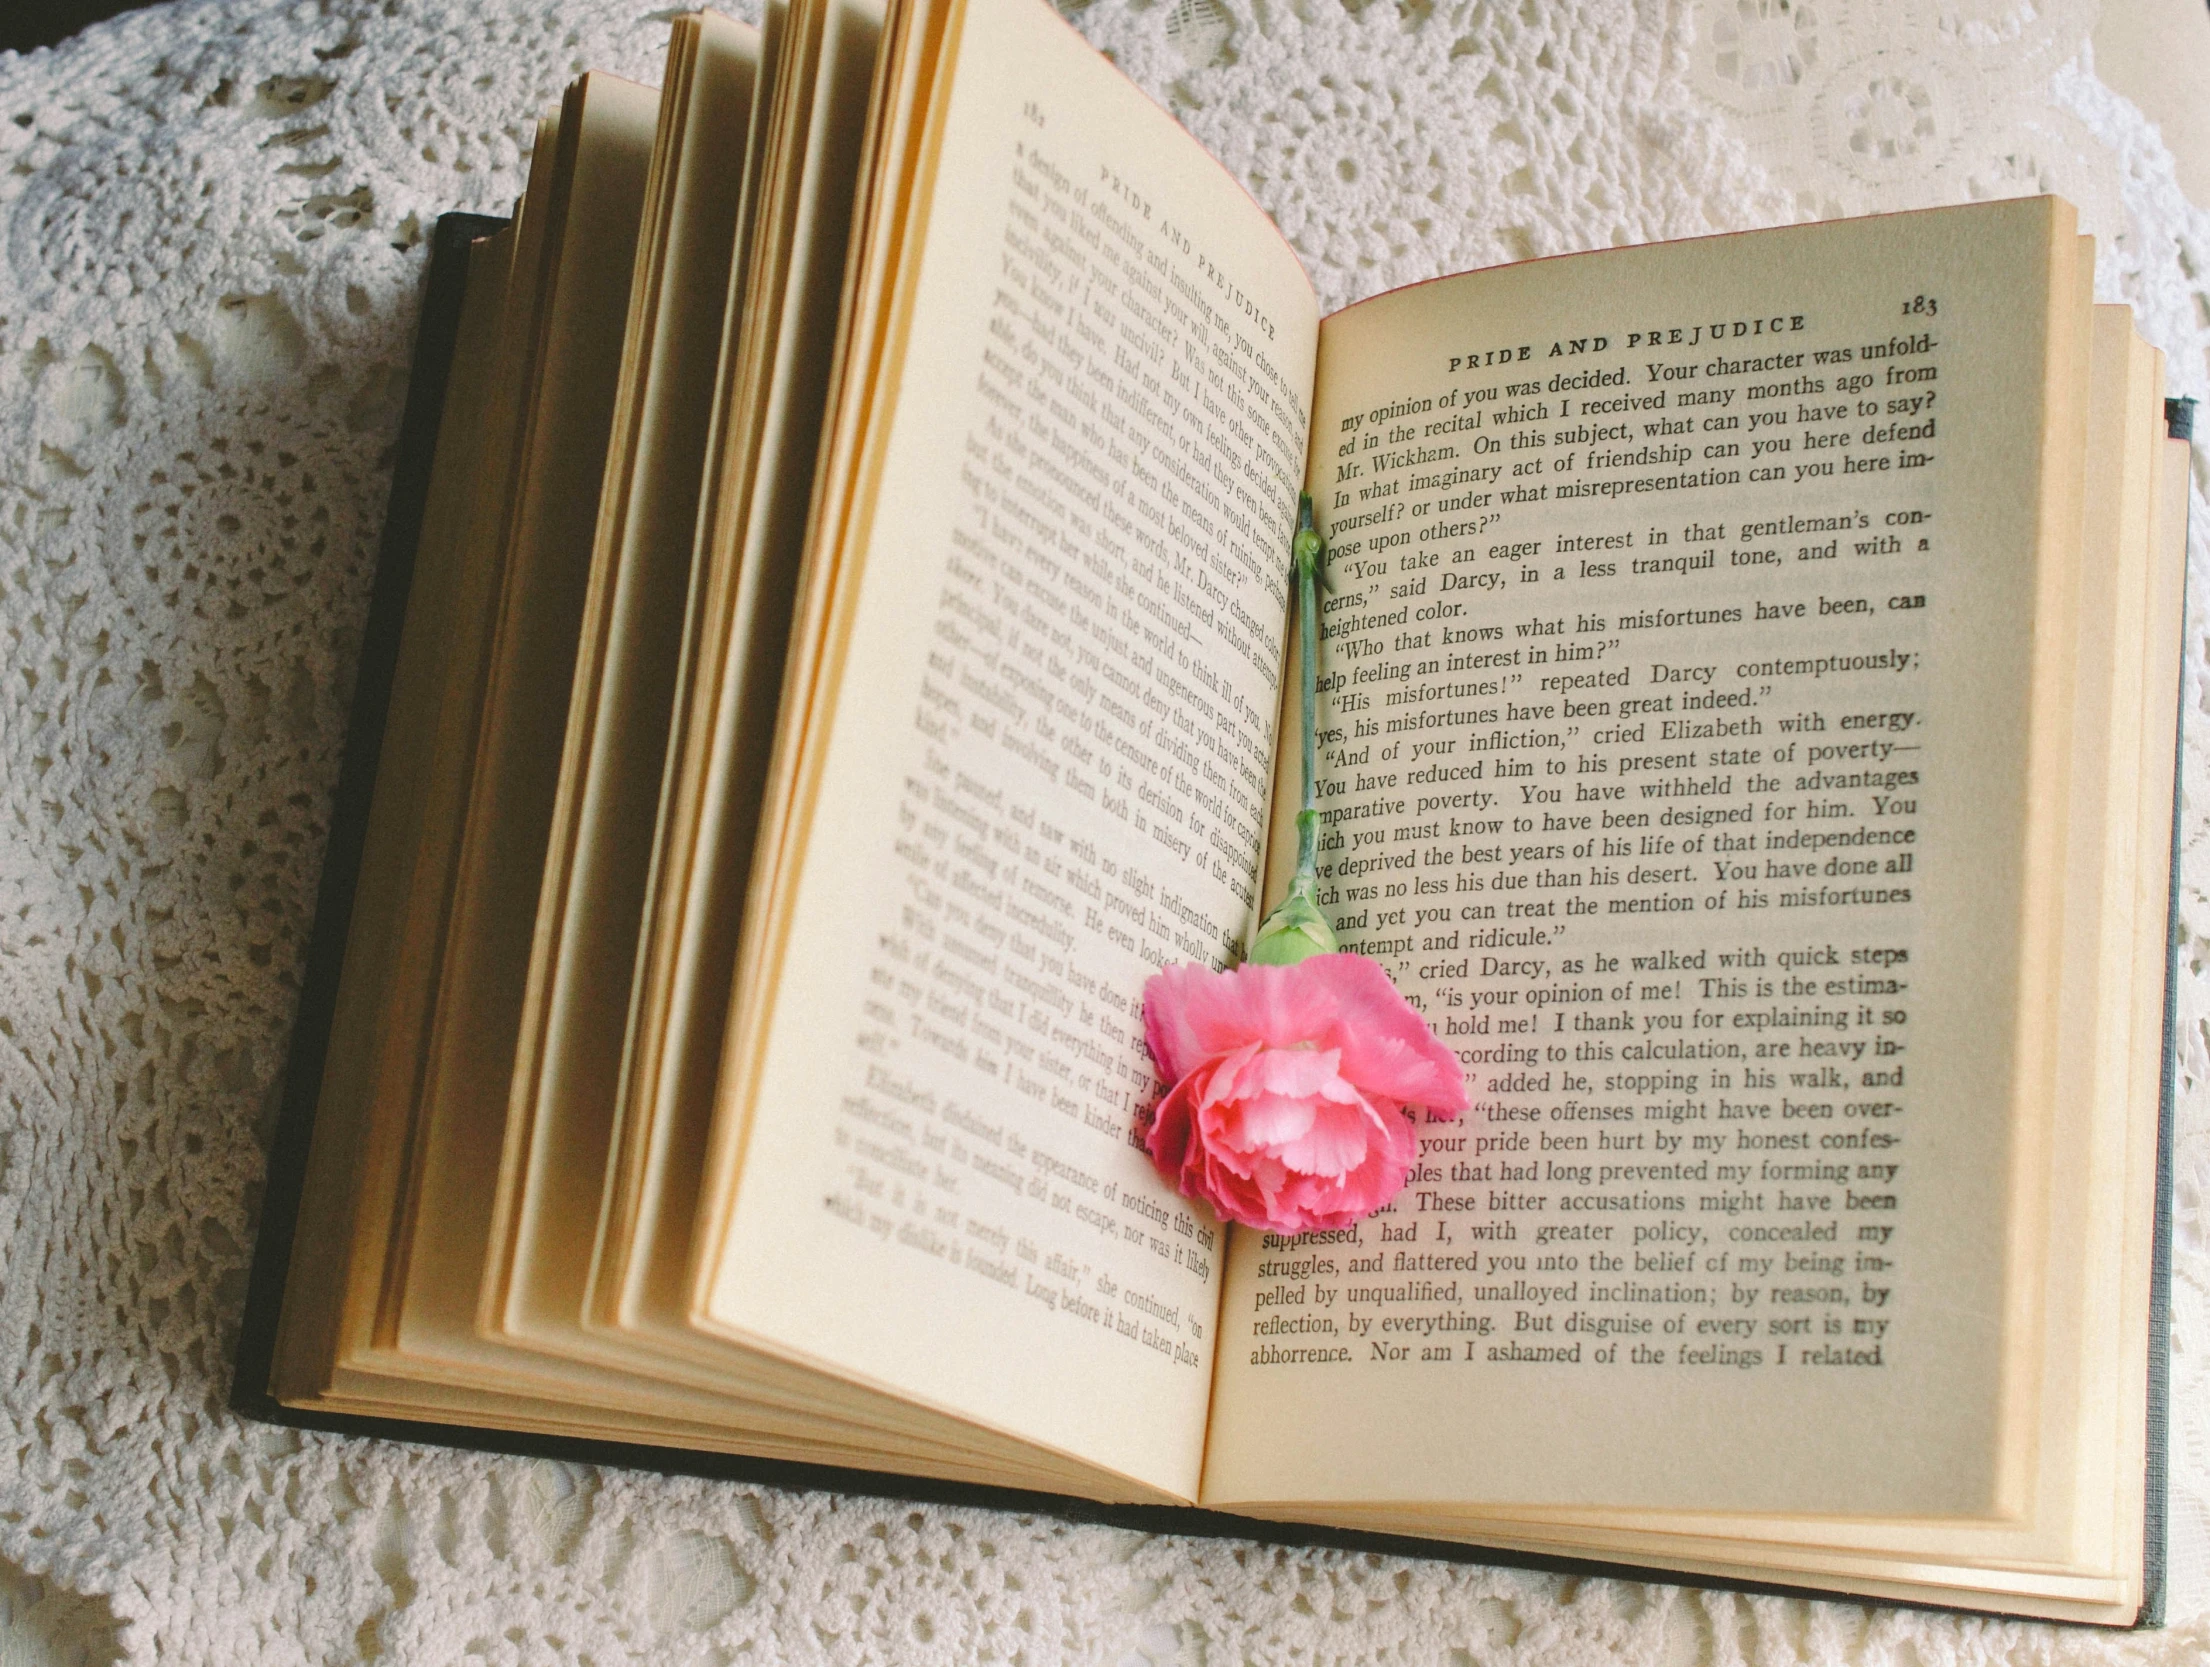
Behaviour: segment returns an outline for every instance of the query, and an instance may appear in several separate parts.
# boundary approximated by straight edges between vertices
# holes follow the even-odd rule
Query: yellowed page
[[[509,528],[503,505],[487,529],[513,560],[476,562],[483,642],[435,705],[469,742],[432,771],[446,794],[477,794],[478,816],[464,819],[456,803],[442,820],[460,854],[432,842],[418,855],[424,906],[442,913],[460,867],[452,931],[426,926],[409,953],[449,944],[460,968],[436,1012],[437,1034],[386,1037],[375,1088],[387,1113],[421,1097],[420,1161],[407,1214],[413,1230],[389,1282],[399,1288],[376,1333],[342,1336],[334,1372],[327,1352],[302,1344],[284,1391],[297,1402],[418,1416],[463,1410],[491,1426],[602,1430],[680,1444],[1068,1492],[1095,1477],[1079,1465],[786,1363],[724,1348],[712,1375],[624,1371],[636,1358],[565,1325],[541,1275],[575,1269],[589,1249],[587,1238],[561,1243],[558,1205],[537,1217],[555,1260],[550,1268],[524,1246],[535,1308],[513,1332],[479,1335],[476,1321],[500,1125],[502,1032],[511,1047],[520,964],[510,948],[528,929],[523,858],[531,845],[529,784],[544,785],[546,692],[559,690],[559,629],[546,612],[574,604],[582,553],[590,548],[589,465],[608,445],[590,412],[618,407],[610,356],[631,291],[623,222],[634,231],[654,103],[647,90],[594,76],[569,98],[562,146],[547,126],[528,250],[547,244],[540,320],[536,256],[513,310],[542,361],[525,374],[519,350],[509,380],[531,408],[528,475]],[[354,1278],[373,1297],[383,1265],[355,1248]],[[427,1089],[419,1087],[424,1048],[434,1052]],[[547,1421],[548,1400],[569,1408]]]
[[[696,1338],[680,1320],[688,1257],[700,1158],[721,1046],[754,832],[762,812],[761,773],[777,720],[776,696],[790,630],[791,593],[803,543],[810,462],[818,448],[868,97],[882,39],[881,0],[803,0],[780,22],[770,156],[754,217],[751,264],[727,321],[709,497],[701,504],[688,652],[658,825],[648,933],[629,1027],[624,1112],[636,1124],[607,1204],[594,1279],[593,1316],[667,1348]]]
[[[968,1478],[1014,1476],[1031,1485],[1066,1485],[1068,1466],[1022,1468],[1001,1455],[985,1468],[955,1430],[856,1447],[857,1438],[911,1421],[846,1385],[806,1383],[787,1365],[725,1375],[708,1393],[516,1348],[476,1331],[506,1086],[501,1050],[514,1047],[523,963],[513,950],[530,933],[531,849],[544,850],[552,759],[540,718],[558,707],[592,546],[600,477],[587,464],[603,455],[614,408],[622,319],[657,101],[647,88],[594,75],[573,87],[533,179],[533,219],[519,259],[543,248],[544,277],[517,278],[511,320],[540,338],[533,367],[513,366],[529,407],[512,519],[493,517],[507,556],[481,564],[496,593],[471,611],[489,641],[455,670],[445,708],[473,743],[432,769],[442,792],[470,795],[473,814],[448,810],[459,850],[425,845],[423,908],[450,909],[451,921],[412,934],[445,951],[451,967],[428,1039],[395,1032],[378,1089],[392,1100],[419,1094],[418,1163],[387,1285],[394,1286],[373,1338],[347,1335],[340,1347],[340,1380],[401,1378],[510,1396],[547,1396],[689,1428],[684,1443],[767,1452],[810,1440],[816,1457],[896,1454],[933,1474],[964,1460]],[[359,1266],[355,1280],[375,1290],[377,1266]]]
[[[294,1240],[273,1372],[279,1396],[319,1380],[346,1337],[349,1305],[357,1332],[367,1325],[405,1174],[412,1099],[435,981],[434,920],[442,905],[454,837],[452,807],[463,773],[452,760],[459,691],[473,690],[497,564],[493,545],[475,534],[481,496],[503,499],[513,408],[499,386],[504,309],[518,240],[513,223],[468,247],[466,288],[450,368],[377,767],[381,791],[373,799],[347,924],[345,960],[317,1104],[299,1220],[315,1227]],[[367,1300],[347,1303],[348,1285],[356,1280]]]
[[[1474,1545],[1543,1556],[1614,1561],[1731,1583],[1799,1584],[1837,1595],[1856,1595],[1883,1602],[1929,1604],[2104,1626],[2131,1625],[2139,1608],[2138,1581],[2047,1570],[1963,1567],[1938,1559],[1899,1557],[1841,1558],[1829,1553],[1778,1552],[1737,1541],[1714,1542],[1695,1551],[1654,1550],[1645,1542],[1622,1544],[1625,1536],[1583,1533],[1562,1541],[1503,1530],[1463,1536]],[[1361,1518],[1350,1525],[1367,1532],[1435,1536],[1431,1519],[1402,1513],[1394,1517]],[[1309,1514],[1278,1511],[1266,1513],[1280,1520],[1309,1521]]]
[[[777,77],[789,9],[778,1],[765,6],[730,270],[717,352],[704,471],[692,533],[693,555],[683,607],[671,712],[629,1011],[625,1018],[622,1071],[585,1307],[585,1326],[618,1322],[618,1301],[641,1230],[647,1238],[659,1191],[651,1177],[668,1142],[666,1105],[675,1100],[686,1015],[678,1002],[669,936],[661,927],[671,870],[668,830],[681,802],[676,785],[684,775],[685,739],[710,621],[707,604],[715,574],[712,506],[719,500],[728,457],[729,390],[738,377],[738,347],[748,315],[753,240],[772,118],[780,102]],[[710,1093],[711,1065],[691,1070],[693,1100]]]
[[[2152,1216],[2143,1140],[2154,1153],[2158,1043],[2142,1022],[2161,1018],[2161,904],[2145,931],[2135,921],[2141,827],[2162,826],[2151,841],[2168,846],[2171,739],[2168,700],[2143,702],[2144,674],[2153,685],[2177,644],[2175,611],[2151,602],[2150,474],[2162,412],[2153,354],[2136,341],[2124,308],[2096,309],[2079,625],[2072,822],[2064,900],[2066,975],[2047,1233],[2046,1372],[2031,1514],[2011,1522],[1741,1516],[1643,1511],[1346,1507],[1330,1518],[1383,1531],[1420,1531],[1688,1566],[1892,1578],[1880,1571],[1916,1562],[1914,1577],[1973,1594],[2022,1591],[2005,1569],[2116,1583],[2120,1607],[2139,1586],[2146,1245],[2129,1243]],[[2167,713],[2160,738],[2140,734],[2159,709]],[[2145,947],[2149,974],[2135,972]]]
[[[878,464],[842,556],[853,600],[832,615],[791,843],[785,930],[743,975],[770,1005],[759,1057],[737,1050],[725,1074],[714,1157],[740,1174],[728,1231],[701,1268],[700,1323],[812,1359],[1176,1495],[1194,1492],[1203,1434],[1220,1235],[1167,1192],[1129,1141],[1133,1110],[1150,1086],[1136,1009],[1143,980],[1165,958],[1219,958],[1240,930],[1254,877],[1283,619],[1282,563],[1300,461],[1315,309],[1301,271],[1259,211],[1179,130],[1048,11],[1016,0],[973,0],[948,30],[955,59],[939,138],[917,188],[928,218]]]
[[[1329,320],[1316,377],[1313,475],[1340,585],[1326,635],[1330,900],[1347,943],[1383,958],[1466,1062],[1476,1103],[1460,1127],[1423,1129],[1423,1165],[1394,1211],[1336,1243],[1239,1242],[1231,1259],[1207,1500],[1385,1500],[1897,1515],[2014,1515],[2027,1504],[2038,1223],[2047,1139],[2054,925],[2020,903],[2059,895],[2084,420],[2084,319],[2068,211],[2048,199],[1547,261],[1396,292]],[[1355,1432],[1356,1440],[1282,1446],[1288,1423]],[[1358,1409],[1407,1400],[1419,1420],[1375,1420]]]
[[[420,1088],[424,1132],[402,1259],[394,1259],[391,1296],[379,1318],[379,1343],[415,1327],[473,1329],[529,954],[560,756],[546,734],[546,715],[565,711],[586,588],[621,345],[618,321],[624,314],[657,103],[650,89],[596,73],[570,89],[558,131],[564,159],[544,229],[552,275],[540,317],[541,348],[520,449],[509,547],[494,624],[449,913],[443,978]]]
[[[495,1232],[482,1312],[495,1330],[555,1348],[576,1348],[593,1241],[575,1225],[597,1214],[608,1158],[662,773],[667,749],[719,341],[737,231],[738,200],[760,43],[757,30],[710,13],[680,20],[673,34],[639,249],[593,558],[509,1118],[502,1195],[508,1237]]]
[[[2145,1318],[2117,1294],[2145,1286],[2146,1266],[2128,1267],[2128,1222],[2144,1199],[2139,1136],[2156,1125],[2156,1095],[2140,1093],[2142,1067],[2160,1050],[2140,1054],[2139,1020],[2162,1009],[2162,980],[2150,987],[2137,974],[2139,864],[2166,869],[2165,841],[2141,828],[2144,729],[2155,729],[2144,679],[2158,657],[2142,653],[2154,569],[2154,472],[2163,424],[2158,356],[2137,340],[2129,308],[2105,304],[2093,310],[2093,407],[2086,472],[2087,552],[2081,575],[2080,693],[2065,943],[2064,1041],[2055,1085],[2058,1116],[2047,1245],[2050,1380],[2040,1441],[2045,1468],[2068,1462],[2074,1473],[2068,1497],[2036,1513],[2070,1520],[2074,1567],[2130,1571],[2138,1565],[2139,1508],[2114,1539],[2111,1500],[2134,1492],[2144,1464],[2139,1432],[2146,1391],[2128,1367],[2146,1359]]]

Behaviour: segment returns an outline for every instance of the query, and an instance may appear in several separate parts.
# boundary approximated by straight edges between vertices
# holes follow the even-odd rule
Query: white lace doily
[[[2201,1661],[2210,1633],[2210,722],[2204,722],[2210,506],[2195,500],[2183,1076],[2177,1220],[2172,1631],[2133,1638],[1348,1555],[1301,1553],[323,1438],[246,1425],[222,1410],[257,1194],[312,906],[430,221],[445,208],[503,211],[519,189],[532,120],[587,66],[656,80],[669,11],[649,0],[188,0],[99,26],[55,52],[0,58],[0,1286],[0,1661],[781,1662],[1436,1663]],[[2094,76],[2080,0],[1093,0],[1075,21],[1246,179],[1295,241],[1330,306],[1409,279],[1531,254],[2049,188],[2071,197],[2102,241],[2101,294],[2131,301],[2182,393],[2210,394],[2210,218],[2184,200],[2156,130]]]

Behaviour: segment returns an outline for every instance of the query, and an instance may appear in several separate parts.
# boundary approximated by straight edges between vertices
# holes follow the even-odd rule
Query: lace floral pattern
[[[519,188],[535,115],[585,66],[656,78],[668,12],[642,0],[186,0],[98,27],[55,52],[0,59],[0,1295],[0,1657],[13,1661],[582,1661],[1443,1663],[2194,1660],[2210,1647],[2210,904],[2210,640],[2190,635],[2175,1353],[2174,1631],[2137,1639],[1395,1559],[1156,1539],[1045,1520],[824,1497],[292,1434],[243,1424],[222,1409],[265,1144],[296,995],[430,220],[447,208],[502,211]],[[2100,293],[2132,302],[2182,392],[2210,392],[2210,218],[2184,200],[2156,130],[2093,76],[2084,0],[1091,0],[1073,19],[1237,172],[1297,244],[1328,306],[1441,271],[1612,243],[2053,188],[2074,199],[2101,240]],[[2192,618],[2210,619],[2210,508],[2198,499]]]

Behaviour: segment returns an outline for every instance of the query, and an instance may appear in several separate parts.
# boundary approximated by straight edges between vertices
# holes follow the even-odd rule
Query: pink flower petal
[[[1204,1122],[1204,1130],[1214,1146],[1238,1153],[1274,1153],[1284,1144],[1304,1138],[1314,1121],[1314,1107],[1311,1099],[1261,1094],[1215,1106]]]
[[[1194,964],[1185,963],[1164,967],[1147,981],[1144,992],[1144,1013],[1147,1043],[1157,1065],[1168,1082],[1178,1082],[1203,1061],[1228,1049],[1204,1046],[1193,1032],[1186,1016],[1191,1004],[1210,985],[1226,976]]]
[[[1402,998],[1378,964],[1363,956],[1343,953],[1312,958],[1296,966],[1327,991],[1336,1007],[1341,1029],[1329,1042],[1343,1051],[1343,1076],[1365,1092],[1424,1107],[1439,1114],[1455,1114],[1469,1103],[1463,1073],[1456,1056],[1439,1042],[1423,1017]]]

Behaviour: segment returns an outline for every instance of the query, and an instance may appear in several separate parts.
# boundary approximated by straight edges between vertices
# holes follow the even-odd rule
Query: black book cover
[[[499,218],[449,212],[436,225],[379,557],[362,638],[357,682],[287,1068],[281,1113],[269,1157],[258,1235],[234,1364],[231,1409],[256,1421],[357,1436],[742,1482],[779,1488],[1036,1513],[1154,1533],[1246,1539],[1284,1546],[1337,1549],[1832,1601],[1868,1601],[1814,1587],[1724,1579],[1642,1564],[1541,1555],[1468,1544],[1256,1519],[1195,1507],[1104,1504],[1079,1497],[688,1449],[300,1409],[281,1405],[269,1391],[278,1327],[372,794],[463,299],[469,246],[506,224]],[[2135,1628],[2164,1624],[2170,1279],[2176,985],[2168,971],[2161,1095],[2151,1319],[2143,1601]],[[2167,967],[2176,944],[2179,821],[2175,803]],[[2173,435],[2186,437],[2192,402],[2173,401],[2167,415]],[[1883,1603],[1884,1607],[1991,1613],[1932,1603]]]

